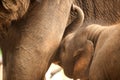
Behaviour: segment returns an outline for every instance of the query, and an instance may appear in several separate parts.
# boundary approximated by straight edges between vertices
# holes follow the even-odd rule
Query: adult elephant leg
[[[8,28],[8,36],[4,41],[3,45],[2,46],[3,54],[4,76],[4,80],[41,80],[45,73],[49,65],[51,59],[54,55],[54,53],[56,50],[61,40],[65,27],[66,26],[70,10],[72,1],[70,0],[44,0],[40,2],[42,3],[37,2],[33,3],[31,10],[30,9],[25,20],[22,20],[18,23],[13,23],[15,24]],[[36,0],[38,1],[40,0]]]

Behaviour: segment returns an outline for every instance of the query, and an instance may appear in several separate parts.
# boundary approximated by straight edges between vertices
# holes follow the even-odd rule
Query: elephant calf
[[[75,75],[72,77],[77,78],[86,79],[86,78],[90,80],[120,80],[120,60],[120,41],[119,43],[120,37],[120,24],[118,24],[110,26],[103,26],[95,24],[91,24],[93,25],[90,25],[85,28],[77,30],[77,32],[72,35],[72,37],[67,38],[64,42],[61,47],[61,56],[62,64],[64,64],[64,68],[66,69],[66,73],[69,74],[69,69],[73,70],[73,74],[70,75]],[[74,57],[77,55],[79,55],[79,57],[76,61]],[[66,60],[66,57],[64,56],[67,56],[67,58],[70,58]],[[70,59],[72,61],[66,61]],[[93,46],[92,44],[93,42]],[[93,53],[95,54],[92,54]]]
[[[84,15],[83,11],[78,7],[79,6],[73,5],[72,10],[77,12],[77,17],[67,28],[65,32],[64,37],[62,41],[59,49],[60,57],[61,64],[64,70],[65,74],[69,77],[73,77],[74,74],[74,78],[83,78],[83,77],[86,78],[84,74],[85,72],[82,71],[86,69],[85,65],[86,66],[88,66],[88,62],[90,61],[90,57],[89,57],[94,50],[93,47],[93,43],[89,40],[86,41],[87,37],[88,36],[84,36],[87,34],[81,34],[83,33],[82,30],[83,30],[81,27],[81,32],[79,31],[81,36],[82,36],[84,37],[79,37],[74,35],[79,34],[77,33],[79,32],[74,30],[76,29],[80,26],[82,26],[84,19]],[[77,76],[78,72],[76,71],[79,71],[80,74],[80,72],[82,73],[78,76],[80,77]],[[75,38],[79,38],[78,40],[80,41],[74,41],[78,39]],[[75,69],[74,67],[75,65]],[[80,57],[82,58],[79,58]],[[82,65],[79,65],[80,64]]]
[[[62,65],[62,66],[64,69],[65,73],[68,77],[72,77],[75,79],[79,78],[82,80],[120,80],[120,53],[119,55],[120,51],[120,24],[117,24],[109,26],[104,26],[96,24],[92,24],[86,27],[79,27],[76,31],[69,34],[64,38],[60,46],[60,57]],[[74,21],[74,24],[80,24],[76,22],[78,21]],[[70,26],[73,27],[74,27],[74,25]]]

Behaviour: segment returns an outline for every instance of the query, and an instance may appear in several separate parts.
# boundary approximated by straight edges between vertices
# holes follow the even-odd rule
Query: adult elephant
[[[50,62],[60,42],[64,31],[66,26],[69,15],[72,2],[72,0],[1,0],[0,3],[0,19],[1,37],[0,35],[1,40],[0,45],[2,49],[3,53],[3,70],[4,80],[42,80],[47,69],[50,64]],[[24,15],[24,18],[21,17]]]
[[[1,47],[3,52],[3,56],[4,76],[4,80],[41,80],[45,73],[58,46],[60,42],[67,23],[67,20],[69,15],[70,9],[72,2],[72,0],[1,0],[0,3],[0,40],[1,38],[0,45]],[[80,5],[83,9],[86,16],[86,22],[90,22],[91,21],[100,23],[100,21],[104,22],[106,24],[110,24],[119,21],[120,11],[119,9],[120,5],[119,6],[120,1],[118,0],[106,0],[108,1],[95,0],[89,1],[91,0],[76,0],[77,3],[80,3]],[[25,14],[26,14],[24,18],[20,18]],[[114,6],[116,7],[114,9],[113,5]],[[98,19],[98,21],[95,20]]]

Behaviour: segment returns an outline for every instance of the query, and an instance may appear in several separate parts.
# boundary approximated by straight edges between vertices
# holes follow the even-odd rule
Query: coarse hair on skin
[[[12,23],[11,22],[11,21],[21,19],[19,18],[23,17],[23,14],[24,16],[27,11],[30,4],[30,0],[1,0],[0,3],[0,24]]]

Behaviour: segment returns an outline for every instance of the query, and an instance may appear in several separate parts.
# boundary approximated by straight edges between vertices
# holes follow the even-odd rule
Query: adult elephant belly
[[[19,21],[13,23],[8,29],[7,37],[4,40],[2,44],[3,56],[3,61],[4,71],[3,69],[4,75],[4,80],[42,80],[42,78],[44,75],[49,65],[50,61],[60,42],[68,19],[71,6],[72,0],[42,0],[40,3],[39,0],[36,0],[33,4],[32,2],[32,6],[29,10],[25,18]]]

